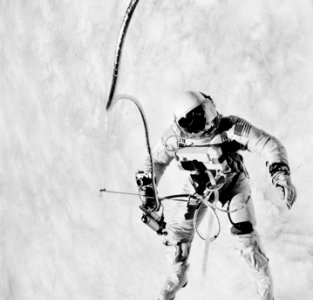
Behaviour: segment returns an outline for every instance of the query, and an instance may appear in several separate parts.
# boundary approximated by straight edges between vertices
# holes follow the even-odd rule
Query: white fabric
[[[189,212],[187,220],[185,215],[188,211],[186,203],[178,202],[166,216],[167,228],[168,233],[165,237],[166,258],[173,267],[173,271],[167,281],[172,283],[167,285],[171,287],[170,292],[166,288],[167,282],[161,293],[173,296],[181,287],[187,278],[186,275],[191,244],[194,237],[193,218],[193,214]],[[261,246],[257,232],[255,230],[249,234],[235,235],[231,235],[236,242],[236,248],[239,252],[246,262],[255,281],[257,286],[257,291],[260,300],[273,300],[273,293],[272,280],[268,264],[268,260]],[[250,195],[250,189],[247,177],[242,173],[233,183],[229,183],[220,191],[219,196],[221,201],[231,200],[230,210],[242,207]],[[254,209],[251,199],[246,207],[230,214],[232,222],[249,222],[254,225],[256,223]],[[198,225],[202,220],[207,209],[205,205],[201,205],[199,213]],[[162,299],[172,299],[170,298],[159,298]],[[176,282],[174,286],[172,282]]]
[[[268,263],[269,261],[264,252],[262,248],[258,234],[255,230],[253,233],[237,236],[236,235],[237,248],[242,256],[245,260],[250,269],[250,273],[254,279],[256,283],[257,287],[257,292],[259,296],[259,300],[273,300],[273,286],[272,279]]]
[[[179,202],[175,207],[171,215],[165,216],[167,224],[167,230],[168,234],[165,238],[165,242],[167,250],[167,258],[173,267],[173,271],[165,285],[161,293],[160,299],[164,300],[173,299],[176,293],[183,285],[186,277],[190,247],[194,236],[193,219],[193,211],[188,210],[185,203]],[[257,154],[263,158],[267,166],[275,162],[280,162],[288,165],[286,150],[278,140],[265,132],[253,126],[246,121],[235,116],[232,116],[221,119],[220,125],[223,130],[219,130],[219,134],[214,137],[211,141],[218,140],[220,148],[225,141],[230,145],[234,145],[234,154],[239,150],[248,150]],[[232,235],[237,241],[237,247],[250,268],[252,274],[257,285],[257,290],[260,300],[273,300],[273,294],[272,281],[268,264],[268,259],[261,248],[259,237],[256,231],[248,232],[240,235],[241,228],[233,231],[239,235]],[[157,145],[153,152],[154,164],[157,184],[166,168],[174,158],[179,159],[176,153],[179,148],[179,143],[184,140],[193,143],[193,137],[186,135],[182,132],[174,125],[163,135],[162,142]],[[243,207],[250,195],[250,189],[247,177],[244,173],[240,173],[240,176],[230,174],[219,192],[219,198],[222,203],[226,203],[230,200],[230,210]],[[254,226],[256,222],[252,201],[251,199],[244,208],[230,214],[230,228],[235,223],[246,222],[250,222]],[[194,140],[198,145],[202,138],[207,144],[209,137],[205,135],[199,136]],[[200,209],[198,222],[200,222],[207,208],[203,204]],[[148,159],[145,165],[145,170],[149,171],[151,167]],[[222,154],[229,154],[232,149],[228,149],[228,152]],[[189,183],[189,188],[191,193],[192,188]],[[211,166],[207,163],[207,170]],[[249,230],[249,223],[246,229]]]

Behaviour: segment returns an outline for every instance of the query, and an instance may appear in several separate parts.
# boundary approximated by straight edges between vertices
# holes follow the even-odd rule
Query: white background
[[[0,5],[0,273],[0,300],[39,300],[156,299],[166,275],[167,265],[163,257],[161,239],[140,221],[139,198],[104,194],[100,196],[99,189],[104,187],[124,191],[136,191],[134,173],[141,168],[146,153],[143,128],[137,109],[129,102],[118,103],[109,114],[105,108],[111,80],[115,47],[122,19],[128,4],[126,0],[53,1],[1,0]],[[221,113],[238,115],[277,137],[287,148],[294,182],[298,191],[297,202],[290,213],[285,209],[271,183],[263,161],[253,154],[244,154],[251,177],[252,191],[258,222],[258,229],[271,264],[275,285],[275,300],[310,300],[313,296],[313,233],[312,175],[313,119],[312,99],[313,95],[313,3],[308,0],[248,0],[178,0],[164,1],[142,0],[135,11],[125,43],[117,93],[127,93],[137,97],[145,109],[151,133],[151,141],[154,145],[172,119],[172,95],[181,90],[200,90],[212,95]],[[254,286],[240,257],[231,247],[230,237],[225,216],[221,215],[222,233],[210,248],[207,282],[207,299],[257,299]],[[178,294],[177,300],[194,299],[198,293],[204,242],[196,238],[191,257],[191,272],[188,286]],[[179,191],[181,177],[173,165],[164,177],[159,190],[162,195]]]

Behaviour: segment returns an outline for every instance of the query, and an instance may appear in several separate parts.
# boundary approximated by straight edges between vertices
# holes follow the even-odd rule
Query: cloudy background
[[[134,173],[139,169],[146,154],[143,127],[135,106],[129,102],[120,102],[109,113],[104,109],[110,87],[116,41],[128,1],[72,0],[56,1],[0,0],[0,299],[9,300],[68,300],[124,300],[156,299],[167,273],[167,265],[163,257],[161,239],[140,222],[139,200],[135,197],[100,194],[99,189],[104,187],[116,190],[135,191]],[[313,83],[313,2],[308,0],[248,0],[182,0],[160,1],[146,0],[139,2],[131,23],[125,43],[117,93],[131,94],[141,101],[147,116],[153,144],[157,142],[163,131],[171,121],[172,95],[177,91],[194,89],[209,93],[214,98],[220,113],[239,115],[280,139],[288,151],[293,180],[298,190],[297,202],[290,213],[285,209],[272,186],[263,161],[248,152],[245,157],[250,175],[260,234],[271,264],[275,285],[275,300],[313,299],[313,236],[312,171]],[[222,234],[210,247],[206,294],[208,299],[256,299],[255,289],[244,264],[231,246],[226,216],[221,214]],[[189,285],[177,295],[177,300],[192,299],[198,294],[204,243],[196,237],[193,247]],[[159,194],[179,193],[181,176],[172,165],[160,185]]]

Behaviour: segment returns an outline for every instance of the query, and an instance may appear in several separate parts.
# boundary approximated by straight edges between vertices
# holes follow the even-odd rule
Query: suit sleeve
[[[174,157],[177,146],[177,136],[172,128],[171,128],[166,131],[162,137],[161,141],[153,148],[152,153],[153,160],[154,164],[154,168],[156,184],[158,184],[167,166],[170,164]],[[144,167],[144,171],[151,172],[151,165],[149,157],[145,160]]]
[[[288,160],[287,153],[285,148],[279,140],[271,135],[260,129],[252,125],[244,119],[238,117],[232,116],[230,119],[232,123],[232,126],[228,132],[228,135],[231,140],[234,140],[240,144],[242,149],[245,149],[254,153],[261,157],[265,161],[266,165],[270,167],[274,164],[280,164],[288,166]]]

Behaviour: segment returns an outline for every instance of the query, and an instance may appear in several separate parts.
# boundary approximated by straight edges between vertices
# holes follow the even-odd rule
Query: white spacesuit
[[[180,94],[174,113],[175,121],[162,137],[162,141],[154,148],[153,153],[155,177],[156,184],[158,183],[164,171],[174,158],[182,170],[189,172],[190,176],[186,192],[199,195],[205,195],[214,188],[218,193],[218,199],[223,205],[227,204],[230,210],[245,206],[244,208],[229,214],[232,235],[236,240],[237,248],[249,266],[256,282],[258,295],[260,300],[273,300],[273,294],[272,281],[267,258],[261,246],[258,234],[254,228],[255,220],[252,201],[247,201],[250,196],[250,188],[246,171],[239,150],[247,150],[259,154],[264,160],[271,176],[273,184],[278,188],[289,209],[296,198],[296,191],[291,182],[286,150],[276,138],[257,128],[241,118],[234,116],[225,117],[218,113],[212,99],[203,93],[190,91]],[[180,203],[175,213],[170,219],[166,219],[165,240],[166,252],[168,259],[172,265],[172,273],[168,278],[159,296],[159,300],[171,300],[175,298],[176,292],[187,284],[188,259],[194,234],[193,217],[198,204],[184,206]],[[148,159],[144,167],[144,172],[151,173],[151,165]],[[149,190],[141,186],[141,192],[147,196],[147,201],[151,201],[149,197]],[[200,210],[200,216],[205,210],[205,204]]]

